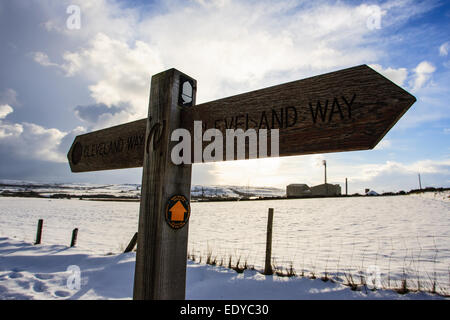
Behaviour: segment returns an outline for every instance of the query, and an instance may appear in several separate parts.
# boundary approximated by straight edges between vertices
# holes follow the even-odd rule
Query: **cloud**
[[[61,140],[65,134],[57,129],[47,129],[35,124],[25,122],[20,124],[0,124],[0,149],[2,154],[13,154],[19,157],[25,157],[31,159],[35,159],[44,160],[52,162],[61,162],[66,161],[63,156],[57,150]]]
[[[60,140],[57,148],[55,151],[60,155],[59,158],[65,158],[63,159],[65,160],[61,162],[67,163],[67,161],[66,156],[76,136],[86,133],[86,128],[79,126],[69,131],[71,132],[64,133],[64,135]]]
[[[23,131],[23,126],[19,124],[8,124],[0,123],[0,144],[3,138],[4,139],[13,136],[19,136]]]
[[[89,88],[92,98],[98,103],[90,106],[76,108],[77,115],[82,119],[92,122],[101,121],[96,125],[116,124],[129,121],[147,116],[150,75],[155,74],[164,69],[157,53],[142,41],[137,41],[132,45],[111,38],[101,32],[91,40],[89,46],[79,51],[64,54],[65,63],[61,66],[69,76],[80,74],[94,82]]]
[[[51,182],[72,181],[79,180],[84,178],[84,181],[92,181],[97,177],[89,176],[71,175],[66,155],[76,135],[83,134],[86,130],[80,126],[66,133],[56,129],[48,129],[38,125],[29,123],[11,124],[0,123],[0,174],[1,178],[14,179],[34,180]],[[104,179],[112,179],[108,175],[104,175]],[[127,181],[126,176],[122,176],[123,181]]]
[[[442,44],[439,48],[439,55],[442,56],[447,56],[450,48],[450,42],[446,42]]]
[[[426,61],[421,61],[414,70],[415,74],[414,79],[410,84],[412,88],[412,91],[416,91],[422,88],[430,78],[432,74],[436,69],[430,62]]]
[[[74,109],[76,114],[81,120],[93,125],[99,124],[103,125],[111,121],[111,118],[113,118],[119,114],[123,113],[127,113],[126,106],[114,106],[116,105],[108,106],[102,103],[98,103],[100,104],[95,104],[82,106],[78,106]]]
[[[48,55],[42,52],[32,52],[30,54],[34,61],[43,66],[48,67],[50,66],[59,67],[59,65],[50,61]]]
[[[450,180],[450,160],[441,160],[439,161],[426,159],[414,162],[410,164],[405,164],[397,162],[389,161],[383,164],[362,165],[354,169],[359,174],[351,176],[350,180],[358,186],[366,186],[379,192],[406,190],[419,188],[417,175],[420,173],[422,178],[422,183],[424,187],[448,187]]]
[[[13,106],[19,106],[21,105],[18,100],[17,97],[17,92],[14,90],[10,88],[8,88],[0,92],[0,104],[3,104]]]
[[[196,6],[192,5],[184,8],[169,8],[167,13],[142,22],[140,26],[142,35],[158,47],[158,51],[164,52],[163,61],[166,66],[176,66],[198,79],[199,87],[199,102],[242,92],[248,89],[253,89],[303,77],[340,67],[354,65],[376,59],[378,52],[374,47],[368,48],[363,44],[368,41],[365,36],[372,33],[366,26],[367,13],[356,6],[352,6],[341,3],[312,5],[304,3],[298,7],[294,2],[285,1],[274,3],[269,1],[253,2],[229,1]]]
[[[400,86],[403,86],[406,79],[408,75],[408,72],[406,68],[400,68],[396,69],[391,67],[383,68],[381,65],[377,64],[370,64],[369,66],[387,78],[395,83]]]
[[[417,97],[417,101],[405,115],[399,121],[394,128],[394,130],[399,129],[403,130],[421,126],[427,123],[427,126],[433,126],[433,123],[447,121],[450,119],[449,106],[448,102],[450,98],[450,94],[447,83],[450,83],[450,72],[443,70],[440,72],[436,72],[432,74],[432,85],[426,83],[431,82],[431,78],[429,78],[423,87],[413,94]],[[414,72],[412,79],[411,77],[410,85],[413,86],[416,75]],[[430,137],[430,139],[434,139],[436,137]]]
[[[194,165],[193,183],[204,184],[239,185],[265,186],[269,180],[271,185],[283,188],[292,183],[307,183],[310,187],[324,182],[324,172],[322,162],[323,158],[327,160],[327,183],[340,184],[344,193],[345,183],[345,177],[349,182],[349,193],[363,193],[365,188],[373,189],[379,192],[385,192],[418,189],[417,174],[421,174],[423,186],[446,187],[450,186],[450,159],[436,160],[425,159],[407,163],[395,161],[388,161],[369,164],[365,163],[359,164],[355,160],[351,166],[345,160],[339,160],[340,154],[329,154],[325,155],[312,155],[278,158],[222,162],[203,164],[201,174],[198,166]]]
[[[83,77],[92,83],[89,87],[91,96],[97,104],[114,105],[127,104],[128,108],[109,117],[108,123],[99,116],[97,127],[134,120],[147,116],[150,76],[171,67],[175,67],[197,79],[199,86],[197,96],[198,103],[342,68],[377,60],[382,54],[382,48],[376,45],[379,35],[367,26],[367,20],[374,15],[373,6],[351,4],[342,2],[330,3],[295,3],[291,1],[252,1],[248,2],[230,1],[202,1],[186,2],[174,1],[162,4],[163,8],[145,15],[140,12],[140,7],[126,8],[117,1],[85,1],[80,5],[82,17],[82,29],[75,31],[57,29],[57,25],[66,26],[60,15],[44,23],[47,32],[63,33],[67,38],[80,41],[80,45],[75,49],[65,51],[62,55],[63,62],[57,66],[69,77]],[[403,12],[402,8],[410,6],[410,1],[396,2],[383,3],[377,12],[383,20],[383,28],[399,22],[392,17],[400,15],[405,18],[428,10],[425,5],[416,6],[414,10]],[[383,67],[373,63],[374,68],[399,85],[403,85],[408,75],[406,68]],[[42,65],[56,66],[44,52],[36,52],[34,59]],[[421,85],[427,75],[426,70],[417,77],[417,85]]]
[[[13,112],[13,108],[10,106],[6,104],[7,105],[0,105],[0,120],[3,119],[9,114]]]
[[[20,160],[19,159],[35,160],[53,162],[68,162],[65,156],[75,136],[84,132],[85,128],[78,127],[67,133],[54,128],[45,128],[36,124],[26,122],[18,123],[11,123],[4,121],[2,115],[6,115],[14,111],[9,105],[2,105],[0,108],[0,154],[2,154],[0,161],[0,165],[4,165],[5,158]]]
[[[342,3],[312,5],[304,3],[299,6],[291,1],[282,1],[275,3],[268,1],[248,2],[228,1],[170,2],[164,4],[164,9],[147,16],[140,14],[138,9],[126,9],[113,1],[88,1],[80,4],[83,23],[79,32],[64,30],[65,35],[73,39],[83,39],[87,40],[75,50],[66,51],[62,56],[64,62],[58,65],[68,77],[81,76],[92,83],[89,87],[91,96],[97,104],[116,105],[123,102],[129,106],[126,112],[118,113],[111,120],[113,125],[147,116],[150,76],[171,67],[175,67],[197,79],[199,84],[197,102],[202,102],[223,97],[336,69],[376,60],[380,53],[375,46],[367,46],[374,40],[373,31],[367,28],[366,22],[370,11],[364,6],[354,6]],[[45,53],[35,53],[35,60],[42,65],[55,66]],[[60,18],[46,22],[48,32],[57,32],[54,27]]]
[[[68,84],[88,84],[88,92],[82,92],[83,99],[69,106],[88,129],[118,124],[147,116],[150,76],[173,66],[198,80],[198,103],[364,63],[368,63],[397,84],[403,85],[412,78],[410,86],[430,90],[426,85],[434,71],[425,64],[413,70],[387,64],[378,64],[390,47],[390,26],[399,27],[409,19],[428,10],[428,2],[414,3],[407,0],[380,3],[381,29],[369,28],[367,19],[374,15],[373,6],[341,1],[334,2],[256,1],[158,1],[147,11],[143,10],[139,1],[135,8],[127,8],[125,2],[113,0],[86,0],[80,3],[82,21],[81,30],[67,30],[65,10],[72,0],[34,2],[39,9],[41,27],[37,39],[47,39],[48,43],[29,45],[32,61],[53,71],[62,71]],[[323,154],[310,156],[219,164],[204,164],[195,175],[204,182],[247,184],[272,184],[281,186],[291,182],[304,181],[312,185],[322,182],[323,167],[315,165],[324,158]],[[37,171],[44,160],[59,164],[66,162],[65,155],[75,135],[85,132],[86,128],[78,127],[72,130],[51,129],[31,123],[8,123],[4,121],[0,125],[0,148],[2,172],[26,162]],[[393,166],[380,169],[357,167],[359,171],[379,172],[365,181],[363,174],[355,174],[355,165],[331,163],[329,181],[338,182],[347,176],[355,178],[354,186],[379,179],[377,186],[382,186],[383,175],[396,173]],[[411,173],[399,164],[400,171],[407,177]],[[0,104],[16,107],[14,103],[0,100]],[[377,148],[389,147],[388,141]]]
[[[390,149],[392,146],[392,141],[387,139],[382,139],[377,145],[374,149],[375,150],[383,150]]]

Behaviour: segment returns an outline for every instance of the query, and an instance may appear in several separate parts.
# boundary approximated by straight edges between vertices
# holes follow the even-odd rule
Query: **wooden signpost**
[[[204,149],[210,142],[202,139],[203,133],[212,128],[218,129],[222,133],[224,153],[233,155],[219,160],[233,160],[239,158],[235,146],[227,152],[226,129],[263,131],[278,128],[278,155],[282,156],[373,149],[384,136],[416,100],[413,96],[367,66],[362,65],[343,70],[271,87],[201,104],[195,106],[196,80],[174,69],[152,76],[148,118],[82,135],[76,137],[68,155],[71,171],[78,172],[143,167],[143,171],[134,290],[134,299],[184,299],[191,178],[191,163],[176,164],[171,161],[171,150],[178,143],[171,140],[171,134],[177,129],[185,129],[193,136],[200,136],[200,145],[192,144],[192,149]],[[191,162],[207,162],[212,160],[193,153]],[[253,158],[248,149],[244,158]],[[256,158],[270,155],[257,153]],[[196,126],[201,121],[200,133]],[[249,149],[249,141],[244,144]]]

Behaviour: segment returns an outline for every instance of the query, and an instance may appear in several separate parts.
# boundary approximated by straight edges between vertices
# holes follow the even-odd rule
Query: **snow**
[[[135,253],[108,255],[98,255],[79,248],[71,248],[60,245],[41,245],[33,246],[32,244],[3,237],[0,241],[0,299],[117,299],[132,299],[135,258]],[[321,280],[296,277],[290,278],[263,275],[256,271],[247,270],[239,274],[232,270],[188,261],[187,270],[186,298],[210,300],[229,299],[235,300],[248,299],[284,299],[443,299],[439,296],[425,293],[412,293],[401,295],[390,290],[362,291],[352,291],[347,287],[337,283],[325,282]],[[71,266],[76,266],[80,271],[80,284],[79,288],[71,281],[74,276]]]
[[[34,246],[29,243],[4,238],[0,238],[0,299],[129,299],[132,295],[132,289],[135,254],[107,255],[96,255],[81,249],[58,245],[42,245]],[[72,265],[77,265],[81,271],[81,286],[79,291],[75,288],[69,289],[67,282],[72,273],[66,270]]]
[[[38,193],[43,196],[49,196],[61,194],[68,194],[74,197],[78,197],[82,196],[87,197],[100,194],[106,196],[117,197],[124,196],[128,197],[139,198],[140,194],[140,185],[136,184],[114,184],[106,185],[69,183],[67,184],[42,184],[36,182],[8,180],[0,180],[0,193],[4,191],[15,192],[33,191]],[[191,189],[191,196],[202,198],[238,198],[254,196],[261,197],[280,197],[285,195],[285,190],[276,188],[265,187],[223,186],[206,186],[194,185]]]
[[[313,290],[323,294],[322,281],[312,282],[308,279],[279,277],[265,278],[259,273],[264,264],[267,216],[268,208],[274,208],[272,256],[274,265],[284,272],[291,263],[297,274],[314,275],[320,278],[326,274],[338,283],[326,283],[328,292],[342,288],[349,294],[348,298],[358,298],[360,293],[351,291],[340,283],[346,283],[348,274],[359,280],[371,267],[379,268],[382,287],[399,287],[405,277],[409,288],[413,289],[420,283],[421,289],[430,289],[435,280],[438,292],[450,293],[450,193],[446,191],[394,196],[253,201],[201,202],[191,203],[191,215],[189,225],[189,254],[204,263],[208,253],[226,266],[230,257],[234,265],[240,259],[257,270],[240,274],[228,269],[193,263],[188,264],[188,282],[192,287],[201,286],[204,290],[187,292],[192,299],[209,290],[203,297],[221,297],[254,299],[266,291],[258,286],[275,285],[268,289],[267,296],[287,299],[280,288],[294,286],[300,288],[305,283],[314,283]],[[28,297],[33,299],[74,298],[130,298],[132,293],[120,293],[131,285],[135,254],[120,255],[138,228],[139,203],[70,200],[66,199],[49,199],[0,197],[0,254],[0,298]],[[63,288],[67,277],[67,267],[72,264],[79,265],[85,279],[95,278],[95,290],[75,293]],[[120,280],[114,280],[116,293],[108,292],[110,277],[101,270],[114,271],[124,267]],[[42,246],[29,246],[35,239],[38,218],[44,220]],[[79,228],[77,248],[68,248],[73,228]],[[214,292],[215,280],[224,290]],[[249,297],[240,294],[246,290],[253,292]],[[246,283],[246,288],[239,287],[238,279]],[[383,293],[384,298],[398,298],[395,293],[393,297]],[[302,297],[297,291],[293,296]],[[47,274],[52,276],[44,280]]]

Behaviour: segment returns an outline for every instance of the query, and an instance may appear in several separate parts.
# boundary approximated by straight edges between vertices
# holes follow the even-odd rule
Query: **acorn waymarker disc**
[[[165,213],[166,221],[172,229],[179,229],[183,227],[188,221],[190,216],[190,206],[189,202],[185,196],[181,195],[174,195],[168,200]]]

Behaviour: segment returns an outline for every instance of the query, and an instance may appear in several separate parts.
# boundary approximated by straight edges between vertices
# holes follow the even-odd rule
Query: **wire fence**
[[[314,235],[303,234],[296,237],[273,233],[272,248],[272,267],[275,273],[281,276],[302,276],[340,282],[355,288],[359,286],[369,286],[377,288],[395,289],[400,292],[417,291],[425,291],[446,295],[450,294],[450,236],[385,237],[354,239],[347,237],[318,237]],[[256,238],[247,236],[243,236],[232,239],[219,239],[204,241],[189,240],[188,256],[191,260],[242,270],[248,268],[263,272],[266,253],[266,244],[263,237]]]

